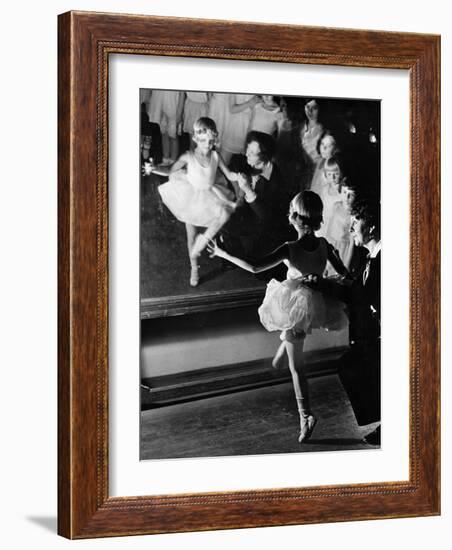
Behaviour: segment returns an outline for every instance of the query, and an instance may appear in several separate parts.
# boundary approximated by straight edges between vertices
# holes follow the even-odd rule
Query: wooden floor
[[[292,384],[286,383],[187,402],[141,412],[141,459],[204,457],[322,451],[340,451],[360,449],[375,449],[361,439],[376,426],[359,427],[356,423],[350,404],[336,374],[309,379],[312,409],[318,420],[311,438],[301,445],[297,442],[299,424]]]

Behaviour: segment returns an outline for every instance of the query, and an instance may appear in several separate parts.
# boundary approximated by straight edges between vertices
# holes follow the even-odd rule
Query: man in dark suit
[[[379,201],[375,199],[358,197],[354,202],[351,210],[352,220],[350,231],[354,238],[355,245],[367,249],[367,257],[360,269],[358,269],[351,280],[347,280],[342,284],[313,276],[312,281],[307,284],[344,302],[347,306],[349,318],[349,348],[339,360],[339,377],[348,396],[358,424],[363,426],[381,421],[381,373],[380,340],[381,330],[380,326],[381,264],[380,215]],[[364,438],[369,444],[380,445],[381,429],[379,424],[378,427]]]
[[[233,158],[229,169],[240,173],[238,184],[240,188],[236,190],[238,201],[237,208],[221,231],[221,240],[225,248],[230,252],[240,256],[251,257],[257,257],[267,253],[289,238],[290,227],[287,220],[290,199],[280,170],[273,160],[275,149],[274,139],[269,135],[261,132],[253,131],[248,134],[246,142],[246,155]]]
[[[380,342],[381,330],[380,325],[381,299],[381,251],[380,228],[380,210],[378,200],[358,199],[352,206],[352,222],[350,230],[354,238],[355,245],[365,247],[368,251],[367,261],[364,267],[347,290],[345,297],[349,312],[349,330],[350,348],[342,358],[339,374],[342,383],[348,395],[359,426],[381,421],[381,371]],[[380,425],[364,438],[371,445],[380,445],[381,429]]]

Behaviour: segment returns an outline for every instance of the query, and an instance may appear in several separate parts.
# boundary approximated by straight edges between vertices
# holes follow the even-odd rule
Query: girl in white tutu
[[[305,337],[314,328],[323,328],[327,330],[338,330],[348,325],[344,304],[329,298],[305,285],[316,276],[321,276],[329,259],[339,274],[346,276],[348,273],[334,248],[323,238],[316,237],[314,232],[319,228],[322,221],[323,204],[319,196],[312,191],[305,191],[295,196],[290,205],[289,220],[299,236],[296,241],[285,243],[263,259],[253,265],[241,259],[232,256],[217,246],[215,242],[209,243],[209,250],[213,256],[221,257],[250,272],[257,273],[270,269],[283,262],[288,266],[287,279],[282,282],[273,279],[268,283],[265,298],[258,311],[262,325],[269,331],[280,330],[282,342],[273,360],[273,366],[277,367],[286,353],[293,383],[300,419],[299,443],[311,436],[316,420],[310,409],[307,379],[303,371],[302,354]]]
[[[201,117],[193,125],[193,140],[196,145],[194,151],[188,151],[180,156],[171,168],[169,175],[169,181],[159,186],[158,189],[164,203],[177,219],[185,223],[187,236],[187,243],[191,266],[190,285],[197,286],[199,279],[197,259],[208,243],[216,234],[228,219],[235,208],[235,204],[232,200],[233,194],[224,187],[216,184],[215,180],[218,167],[229,181],[237,181],[238,175],[228,170],[219,154],[214,150],[218,135],[214,120],[207,117]],[[196,227],[206,227],[204,234],[197,234]]]

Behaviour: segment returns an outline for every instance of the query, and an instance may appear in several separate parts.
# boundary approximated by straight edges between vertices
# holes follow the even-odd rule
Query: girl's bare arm
[[[171,167],[170,171],[169,172],[170,174],[175,172],[183,168],[187,165],[187,153],[183,153]]]
[[[255,95],[247,101],[243,103],[235,103],[235,95],[231,94],[229,101],[229,109],[232,114],[240,113],[241,112],[254,107],[258,103],[262,101],[259,97]]]
[[[348,270],[344,265],[336,249],[327,241],[327,247],[328,259],[331,264],[338,274],[344,276],[348,276],[349,274]]]
[[[218,166],[227,179],[234,182],[238,180],[238,174],[229,170],[229,169],[224,162],[224,161],[219,153],[218,154]]]
[[[253,264],[232,255],[228,253],[217,245],[215,241],[213,241],[207,246],[212,256],[216,256],[227,260],[241,268],[252,273],[259,273],[270,269],[277,266],[289,257],[288,243],[285,243],[272,252]]]

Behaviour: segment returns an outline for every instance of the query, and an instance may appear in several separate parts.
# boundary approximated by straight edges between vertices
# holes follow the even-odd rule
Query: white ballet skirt
[[[218,155],[217,151],[212,151],[210,162],[207,167],[201,166],[192,151],[187,153],[187,163],[186,170],[182,169],[170,174],[168,182],[159,186],[158,190],[164,203],[178,220],[196,226],[207,227],[226,213],[233,212],[229,202],[233,197],[232,193],[222,186],[215,184],[215,180],[218,164]]]
[[[266,109],[261,102],[255,105],[250,126],[249,131],[259,131],[271,135],[278,129],[278,125],[282,119],[283,116],[279,107],[274,108],[271,110]]]
[[[303,337],[314,329],[320,328],[330,331],[345,328],[348,322],[344,304],[304,285],[301,281],[303,274],[322,274],[327,260],[327,242],[321,237],[317,250],[310,252],[302,249],[295,243],[288,243],[290,260],[285,262],[288,267],[287,279],[282,282],[273,279],[268,283],[264,300],[258,311],[261,323],[269,331],[282,331],[281,340],[295,340]]]

